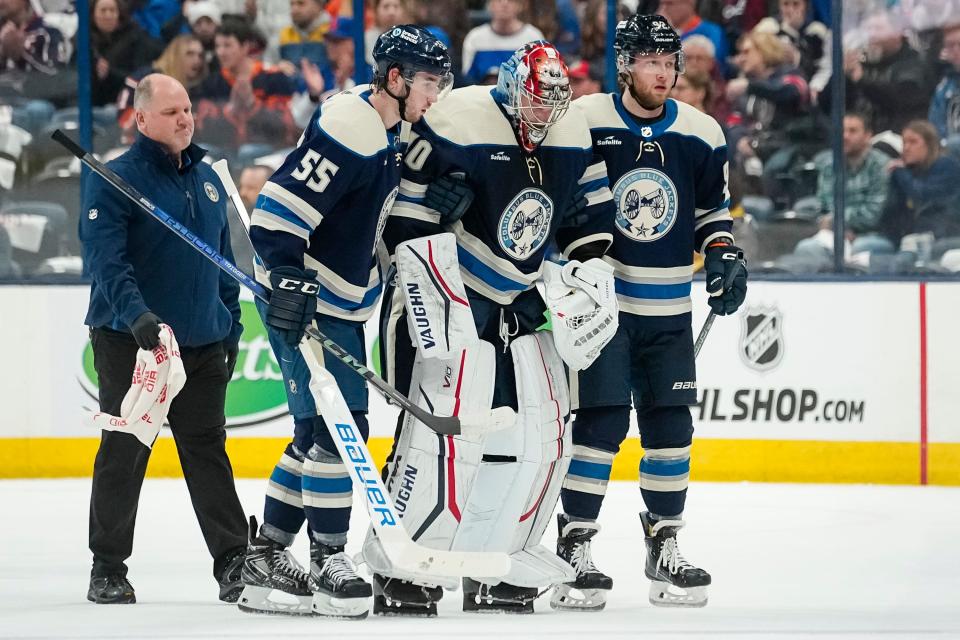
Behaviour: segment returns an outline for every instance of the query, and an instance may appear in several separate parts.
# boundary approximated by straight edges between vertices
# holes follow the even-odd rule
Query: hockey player
[[[271,475],[266,495],[263,526],[257,534],[255,519],[251,518],[250,539],[242,577],[246,586],[238,604],[243,610],[311,614],[345,617],[366,617],[371,589],[344,552],[352,503],[352,482],[308,389],[309,373],[298,346],[310,321],[360,361],[365,361],[363,324],[373,312],[383,287],[378,247],[383,228],[397,194],[403,156],[399,138],[401,121],[417,122],[451,81],[449,50],[424,29],[402,24],[382,34],[374,46],[375,75],[371,87],[359,87],[327,100],[306,129],[299,144],[261,190],[251,221],[251,239],[259,257],[255,265],[255,278],[273,291],[268,305],[257,302],[286,383],[288,400],[295,423],[294,437]],[[308,341],[318,360],[336,379],[364,439],[368,438],[367,391],[364,381],[339,360],[325,359],[318,343]],[[306,518],[311,544],[309,575],[297,566],[287,550]],[[297,601],[293,606],[271,598],[274,589],[292,595]]]
[[[410,238],[430,237],[422,251],[406,248],[436,275],[427,274],[447,306],[438,315],[446,330],[436,331],[423,307],[429,287],[406,282],[402,252],[396,251],[399,275],[386,295],[381,314],[382,359],[389,381],[435,408],[440,404],[429,396],[431,342],[424,344],[423,335],[440,338],[448,334],[457,310],[467,307],[467,330],[480,345],[476,358],[468,346],[446,366],[441,359],[438,390],[456,388],[455,412],[476,397],[466,387],[489,372],[489,388],[478,388],[488,407],[510,406],[518,410],[518,424],[481,442],[413,432],[422,426],[407,420],[399,430],[387,480],[408,529],[421,543],[452,544],[457,548],[508,551],[515,567],[499,581],[464,579],[464,610],[531,612],[540,589],[573,577],[572,569],[538,544],[552,514],[569,455],[568,408],[565,374],[557,354],[581,367],[613,336],[617,316],[611,268],[599,259],[613,240],[609,231],[587,231],[577,223],[589,219],[597,229],[614,214],[603,163],[595,161],[585,120],[580,112],[568,111],[570,92],[567,69],[553,45],[539,40],[521,47],[500,69],[497,87],[472,86],[455,90],[416,124],[398,198],[384,236],[388,248]],[[374,614],[435,615],[442,582],[411,578],[380,568],[365,544],[364,557],[374,571]],[[606,308],[582,296],[587,312],[577,317],[578,339],[572,339],[559,315],[554,313],[554,341],[535,331],[544,323],[544,302],[535,285],[543,273],[560,273],[560,268],[544,261],[552,245],[571,261],[549,287],[558,287],[564,300],[578,300],[585,289],[610,291]],[[474,195],[462,218],[441,216],[428,188],[444,183],[456,200],[464,188]],[[578,193],[586,193],[587,203],[577,220],[566,216]],[[451,231],[449,264],[443,250],[443,231]],[[407,331],[407,317],[415,317],[415,337]]]
[[[615,47],[619,76],[625,87],[622,94],[596,94],[578,99],[573,106],[588,119],[595,151],[605,160],[616,208],[612,248],[605,258],[615,269],[616,289],[620,305],[620,326],[616,337],[591,368],[570,375],[576,417],[573,428],[573,456],[561,493],[563,513],[558,515],[557,553],[578,569],[577,581],[556,588],[550,603],[556,608],[602,609],[613,580],[598,570],[591,560],[590,541],[600,528],[596,524],[614,457],[628,432],[631,397],[636,409],[644,454],[640,466],[640,489],[647,511],[640,515],[647,547],[645,575],[652,581],[650,600],[655,605],[704,606],[711,575],[683,560],[676,542],[686,495],[693,428],[689,406],[697,401],[691,319],[692,253],[703,252],[710,306],[719,315],[733,313],[745,299],[747,273],[734,244],[727,189],[727,149],[721,129],[712,118],[668,97],[684,65],[680,39],[661,15],[634,15],[616,26]],[[729,288],[724,289],[725,278],[735,270],[739,272]]]

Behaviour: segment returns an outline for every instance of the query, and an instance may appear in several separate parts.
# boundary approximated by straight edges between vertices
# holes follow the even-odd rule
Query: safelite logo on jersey
[[[233,376],[227,390],[225,409],[227,427],[247,426],[262,423],[279,417],[287,413],[287,404],[282,374],[269,343],[266,330],[253,302],[241,300],[241,321],[244,328],[239,345],[240,351]],[[98,381],[94,366],[92,345],[87,341],[83,351],[81,371],[78,375],[78,382],[95,401],[98,396]]]

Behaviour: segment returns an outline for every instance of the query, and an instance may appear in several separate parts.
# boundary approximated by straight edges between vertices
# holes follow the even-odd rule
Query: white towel
[[[186,382],[186,376],[178,345],[171,328],[161,323],[160,344],[154,351],[138,350],[131,386],[122,402],[120,417],[104,413],[96,413],[91,417],[94,426],[107,430],[130,433],[147,447],[151,448],[166,418],[173,399],[180,391]]]

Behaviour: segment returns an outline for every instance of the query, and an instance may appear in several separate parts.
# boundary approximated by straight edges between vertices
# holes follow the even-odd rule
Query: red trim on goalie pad
[[[459,523],[461,520],[461,513],[457,504],[456,498],[455,463],[454,465],[455,452],[455,448],[453,436],[446,436],[448,447],[447,469],[448,489],[447,493],[448,505],[448,509]]]
[[[432,246],[432,241],[428,241],[428,259],[430,266],[441,285],[452,300],[469,307],[469,303],[465,300],[456,296],[444,280],[439,270],[435,264],[433,259]]]
[[[550,398],[555,407],[557,415],[556,420],[558,424],[557,453],[557,461],[562,457],[562,440],[564,433],[564,427],[562,417],[559,410],[559,405],[552,388],[552,384],[539,341],[537,339],[538,352],[540,356],[548,386]],[[551,464],[545,479],[541,492],[532,508],[520,517],[520,522],[524,522],[532,515],[538,511],[550,482],[556,463],[555,459]]]

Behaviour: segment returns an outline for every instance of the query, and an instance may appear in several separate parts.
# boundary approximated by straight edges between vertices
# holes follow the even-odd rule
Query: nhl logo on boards
[[[210,200],[215,203],[219,201],[220,196],[218,191],[214,185],[210,182],[204,182],[204,189],[205,193]]]
[[[658,170],[646,168],[641,168],[628,172],[617,181],[612,191],[617,208],[615,224],[618,230],[632,240],[643,242],[656,241],[668,233],[676,221],[677,215],[677,190],[670,178]]]
[[[543,246],[547,237],[553,213],[553,202],[541,189],[527,188],[516,195],[503,212],[499,225],[499,243],[507,255],[517,260],[526,260]]]
[[[748,367],[760,371],[765,371],[773,369],[781,362],[784,351],[782,327],[783,321],[781,312],[775,307],[749,307],[741,312],[741,335],[739,351],[741,358]]]

